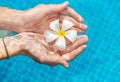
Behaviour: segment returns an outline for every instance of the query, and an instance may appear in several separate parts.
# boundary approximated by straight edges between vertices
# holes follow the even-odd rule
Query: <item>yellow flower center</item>
[[[65,31],[61,29],[57,31],[57,35],[60,37],[64,37],[65,35]]]

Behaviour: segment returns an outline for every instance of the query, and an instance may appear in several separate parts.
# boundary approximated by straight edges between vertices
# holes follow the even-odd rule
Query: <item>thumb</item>
[[[65,2],[59,5],[61,11],[62,10],[63,10],[67,8],[69,3],[70,2],[66,1]]]
[[[60,63],[62,65],[66,68],[70,67],[69,66],[69,65],[65,60],[61,60]]]
[[[51,11],[56,12],[60,12],[67,8],[69,3],[67,0],[66,2],[65,2],[61,4],[53,4],[55,5],[51,4],[53,5],[48,5],[48,7]]]

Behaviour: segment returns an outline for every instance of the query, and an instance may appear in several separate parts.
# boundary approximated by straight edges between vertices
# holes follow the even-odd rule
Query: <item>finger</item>
[[[68,8],[61,12],[59,13],[62,14],[68,14],[79,22],[80,22],[80,23],[84,21],[82,17],[76,12],[71,8],[68,7]]]
[[[66,19],[70,21],[76,25],[73,25],[79,29],[86,30],[87,28],[87,26],[83,24],[78,22],[78,21],[73,18],[69,16],[59,15],[59,22],[62,23],[64,19]]]
[[[59,63],[65,67],[66,68],[70,67],[69,66],[69,65],[65,60],[61,59]]]
[[[71,46],[72,42],[68,39],[65,37],[66,41],[66,45],[69,46]],[[75,42],[79,40],[81,36],[80,37],[78,36]],[[64,51],[66,51],[65,49]],[[84,36],[83,35],[83,37],[84,37]],[[67,49],[67,48],[66,47],[66,49]]]
[[[87,28],[87,25],[80,23],[79,24],[80,28],[84,30],[88,29]]]
[[[86,45],[83,45],[81,46],[69,53],[62,55],[63,58],[67,61],[69,61],[73,59],[86,48]]]
[[[55,13],[56,12],[60,12],[66,9],[69,3],[68,2],[67,0],[66,2],[65,2],[61,4],[55,4],[47,5],[48,10],[50,10],[50,12]]]
[[[81,34],[85,33],[85,30],[82,29],[78,27],[74,26],[72,27],[74,28],[70,28],[75,30],[79,33],[83,33]],[[51,22],[57,19],[57,17],[54,17],[48,20],[50,21],[47,22]],[[62,23],[60,22],[59,26],[62,27]]]
[[[88,37],[85,35],[81,36],[79,36],[77,40],[72,44],[68,45],[64,53],[67,53],[74,50],[79,47],[83,44],[87,42],[88,41]]]
[[[59,15],[59,22],[62,23],[64,19],[68,20],[75,24],[77,26],[79,26],[79,22],[73,18],[69,16],[61,15]]]
[[[78,34],[79,32],[83,34],[85,33],[85,30],[79,29],[75,27],[72,28],[77,31]]]

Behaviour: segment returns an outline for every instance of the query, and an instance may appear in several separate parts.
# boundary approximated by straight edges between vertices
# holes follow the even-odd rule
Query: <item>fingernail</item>
[[[87,29],[89,27],[86,25],[84,25],[84,28]]]
[[[69,4],[69,1],[68,1],[63,2]]]
[[[86,34],[85,36],[87,39],[88,41],[88,36]]]
[[[83,23],[84,21],[84,19],[80,17],[79,16],[79,21]]]
[[[67,64],[64,66],[67,68],[69,68],[69,65]]]
[[[83,39],[85,43],[88,42],[88,36],[84,35],[83,36],[84,38]]]
[[[81,24],[79,24],[81,28],[81,29],[86,30],[87,29],[87,25],[79,23]]]
[[[88,47],[86,46],[88,45],[83,45],[84,48]]]
[[[70,65],[66,62],[65,61],[64,65],[67,69],[69,66]]]

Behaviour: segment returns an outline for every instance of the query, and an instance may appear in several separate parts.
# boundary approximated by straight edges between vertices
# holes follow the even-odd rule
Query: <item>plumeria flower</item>
[[[68,20],[64,19],[62,25],[62,26],[60,29],[59,20],[58,18],[57,20],[53,21],[50,23],[50,28],[53,30],[48,30],[44,32],[44,35],[46,39],[46,42],[51,42],[55,40],[56,40],[55,45],[54,43],[54,47],[60,50],[64,50],[66,47],[66,42],[65,38],[66,38],[73,43],[76,39],[77,37],[77,31],[75,30],[70,30],[70,28],[74,26],[74,24]]]

